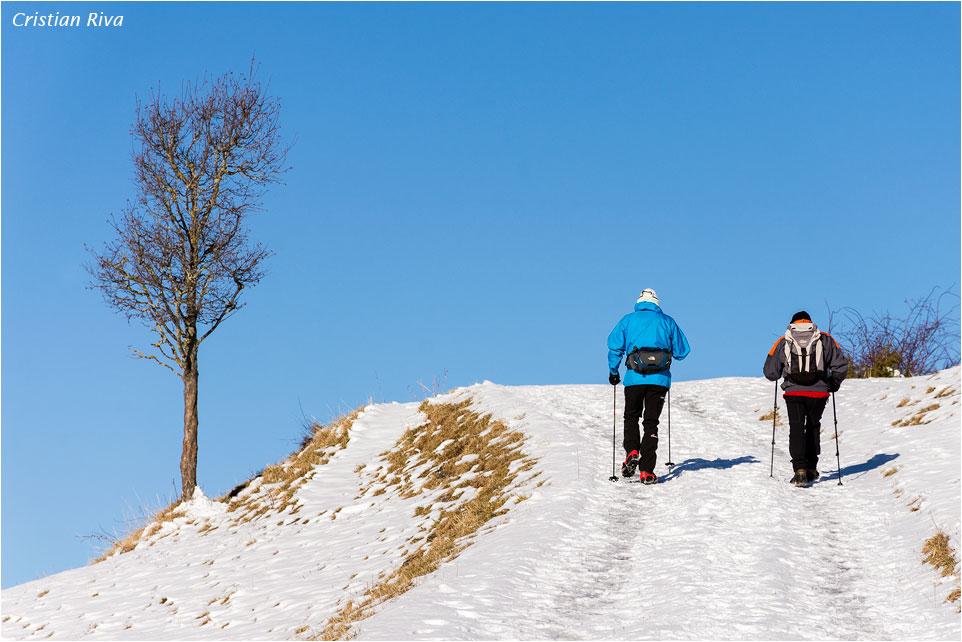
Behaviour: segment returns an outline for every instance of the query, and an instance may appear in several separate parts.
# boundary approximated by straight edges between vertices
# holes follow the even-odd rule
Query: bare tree
[[[260,200],[270,184],[281,182],[288,148],[281,141],[278,120],[280,105],[256,80],[253,62],[249,74],[229,74],[184,86],[178,98],[152,92],[146,101],[138,101],[132,130],[135,197],[111,223],[115,238],[94,254],[95,263],[89,267],[92,288],[100,290],[109,306],[144,323],[157,337],[146,352],[131,348],[135,356],[153,361],[173,371],[184,383],[184,436],[181,460],[182,499],[190,499],[196,486],[198,418],[198,351],[203,341],[226,320],[245,305],[239,300],[244,289],[256,285],[264,275],[264,262],[271,254],[264,246],[250,241],[244,219],[261,206]]]
[[[959,296],[951,288],[940,293],[934,287],[925,297],[906,300],[908,314],[903,318],[887,313],[874,313],[867,317],[850,307],[830,312],[830,332],[835,328],[834,333],[850,360],[849,376],[858,377],[916,376],[931,373],[960,363],[960,324],[957,316]]]

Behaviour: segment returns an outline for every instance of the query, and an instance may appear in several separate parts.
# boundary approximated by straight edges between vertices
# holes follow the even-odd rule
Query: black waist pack
[[[784,375],[788,380],[797,385],[804,386],[812,386],[826,378],[824,372],[799,372],[793,373],[789,372]]]
[[[628,355],[626,359],[626,364],[628,368],[642,374],[643,376],[662,372],[669,370],[672,358],[669,350],[661,348],[641,348],[635,347]]]

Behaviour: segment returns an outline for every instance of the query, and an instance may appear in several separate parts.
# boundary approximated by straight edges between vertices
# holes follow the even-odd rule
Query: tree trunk
[[[182,501],[188,501],[192,498],[196,485],[197,456],[198,452],[198,386],[197,347],[193,346],[188,352],[189,356],[184,362],[184,436],[181,461],[180,465],[182,478]]]

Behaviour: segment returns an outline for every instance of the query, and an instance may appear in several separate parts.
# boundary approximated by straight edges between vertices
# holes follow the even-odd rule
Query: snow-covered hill
[[[777,427],[774,478],[769,477],[772,422],[759,419],[773,406],[773,384],[755,377],[676,383],[671,394],[671,455],[676,464],[669,472],[667,412],[663,414],[657,486],[608,480],[612,469],[612,388],[608,386],[501,386],[486,382],[430,400],[432,405],[452,410],[427,422],[417,403],[369,405],[341,432],[344,424],[284,466],[274,467],[225,502],[198,497],[143,533],[136,547],[95,564],[2,591],[2,637],[9,639],[301,639],[336,634],[364,639],[960,639],[958,603],[958,565],[947,576],[923,560],[925,543],[942,531],[956,552],[960,542],[960,368],[929,377],[847,381],[836,398],[843,486],[838,485],[831,404],[823,421],[821,480],[807,490],[788,485],[787,424]],[[428,549],[442,556],[435,567],[428,558]],[[469,409],[451,405],[471,399]]]

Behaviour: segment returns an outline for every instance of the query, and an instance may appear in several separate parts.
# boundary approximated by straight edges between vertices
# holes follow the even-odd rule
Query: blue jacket
[[[685,336],[672,317],[663,313],[658,305],[648,302],[639,302],[634,306],[635,311],[623,317],[608,336],[608,357],[609,369],[612,374],[618,373],[622,358],[636,347],[662,348],[670,350],[673,360],[682,360],[690,353],[690,346]],[[624,380],[624,385],[628,386],[645,384],[658,385],[670,388],[671,382],[670,370],[645,376],[628,368]]]

